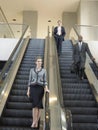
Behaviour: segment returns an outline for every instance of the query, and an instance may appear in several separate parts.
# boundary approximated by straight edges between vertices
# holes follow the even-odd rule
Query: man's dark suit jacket
[[[74,46],[73,53],[73,58],[75,63],[76,63],[80,62],[80,66],[83,67],[85,66],[86,56],[86,52],[87,52],[92,60],[93,57],[90,51],[87,43],[82,42],[81,52],[80,50],[79,52],[79,46],[77,42]]]
[[[63,39],[64,42],[64,37],[66,33],[64,27],[62,25],[61,30],[61,35]],[[58,37],[57,33],[58,29],[57,31],[58,26],[57,25],[54,29],[54,36],[55,38]]]

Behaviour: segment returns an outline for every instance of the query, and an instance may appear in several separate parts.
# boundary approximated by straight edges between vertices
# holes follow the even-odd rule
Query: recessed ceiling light
[[[51,22],[51,20],[48,20],[48,22]]]
[[[16,19],[13,19],[13,21],[16,21]]]

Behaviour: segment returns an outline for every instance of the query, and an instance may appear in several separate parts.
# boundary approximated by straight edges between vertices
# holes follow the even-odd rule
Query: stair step
[[[18,95],[22,96],[26,95],[27,91],[28,90],[20,90],[22,91],[14,89],[11,91],[11,95],[13,95],[18,96]]]
[[[21,85],[23,84],[14,84],[13,87],[13,89],[26,90],[27,90],[27,84]]]
[[[36,130],[32,128],[29,127],[31,126],[27,127],[17,127],[13,126],[15,127],[7,126],[0,126],[0,130]],[[38,130],[40,129],[35,129]]]
[[[91,108],[87,107],[68,107],[69,110],[71,110],[72,114],[79,114],[83,115],[81,114],[85,115],[83,114],[88,115],[97,115],[98,109],[95,107],[89,107]]]
[[[32,122],[32,118],[17,118],[5,117],[1,117],[0,122],[1,123],[6,126],[27,126],[25,127],[30,126],[31,126]]]
[[[98,120],[97,115],[81,115],[77,114],[79,115],[72,115],[73,123],[97,123],[97,118]]]
[[[87,79],[79,80],[77,78],[75,79],[63,79],[65,78],[61,79],[63,83],[78,83],[76,82],[88,83],[88,80]]]
[[[98,128],[98,124],[94,123],[73,123],[73,129],[76,130],[97,130]]]
[[[29,100],[27,96],[16,96],[10,95],[9,97],[9,101],[12,102],[29,102]]]
[[[32,108],[32,104],[29,102],[24,103],[26,102],[7,102],[6,108],[9,109],[16,109],[17,107],[17,110],[31,110]]]
[[[93,94],[65,94],[64,92],[63,97],[63,99],[66,100],[80,100],[80,102],[83,101],[89,101],[94,99],[92,95]]]
[[[84,89],[88,89],[89,88],[89,84],[81,83],[83,82],[70,83],[64,83],[62,82],[63,89],[64,88],[75,88],[82,89],[80,88]]]
[[[64,99],[64,104],[65,108],[68,107],[95,107],[96,106],[96,102],[94,101],[84,101],[80,100],[82,101],[78,100],[73,101],[75,100],[67,100],[65,101]]]
[[[10,109],[6,109],[4,112],[4,113],[3,117],[7,116],[5,117],[13,117],[16,118],[14,117],[21,118],[32,118],[32,111],[30,110],[24,110]]]
[[[80,93],[81,94],[91,94],[91,90],[90,89],[78,88],[70,88],[66,87],[68,88],[63,87],[62,90],[64,94],[74,94],[72,93],[76,94]]]

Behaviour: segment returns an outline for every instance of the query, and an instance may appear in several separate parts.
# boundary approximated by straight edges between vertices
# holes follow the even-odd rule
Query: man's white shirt
[[[57,35],[61,35],[61,26],[58,26],[57,31]]]

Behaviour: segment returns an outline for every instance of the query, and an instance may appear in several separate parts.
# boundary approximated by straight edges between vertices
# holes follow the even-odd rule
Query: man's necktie
[[[81,51],[81,50],[82,45],[80,41],[79,43],[79,51]]]

